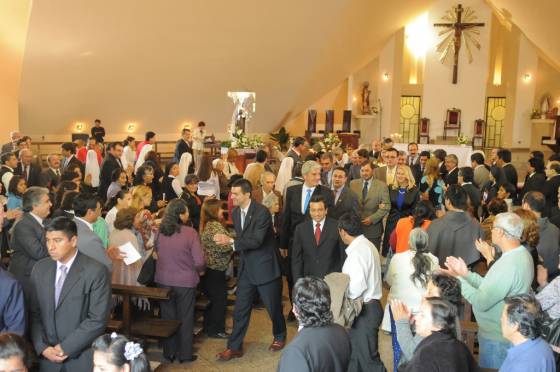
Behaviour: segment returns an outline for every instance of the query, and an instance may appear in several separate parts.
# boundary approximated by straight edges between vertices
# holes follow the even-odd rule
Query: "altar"
[[[459,167],[467,166],[471,166],[471,162],[470,158],[473,152],[472,146],[468,145],[464,146],[460,145],[454,145],[432,144],[418,144],[419,149],[419,153],[422,151],[428,151],[432,152],[438,149],[442,149],[446,151],[448,155],[452,154],[456,155],[458,159],[458,163]],[[408,152],[408,144],[404,143],[397,143],[393,146],[398,150]]]

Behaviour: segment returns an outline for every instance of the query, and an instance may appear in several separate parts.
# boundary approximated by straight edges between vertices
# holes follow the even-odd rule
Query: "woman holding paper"
[[[137,280],[143,262],[151,253],[144,250],[139,242],[133,229],[134,220],[137,213],[135,208],[128,207],[120,209],[117,213],[114,223],[114,228],[111,232],[109,238],[109,245],[117,247],[130,243],[139,254],[142,259],[136,261],[128,265],[122,260],[113,260],[112,283],[117,284],[136,286],[140,286]],[[129,254],[126,254],[128,259]]]

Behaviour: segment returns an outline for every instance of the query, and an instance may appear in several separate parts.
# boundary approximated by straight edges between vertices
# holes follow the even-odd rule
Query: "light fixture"
[[[424,57],[430,43],[430,28],[428,18],[428,12],[422,14],[410,23],[405,26],[405,35],[406,45],[409,50],[417,59]]]
[[[529,83],[531,81],[532,77],[530,73],[526,73],[523,75],[523,79],[525,83]]]
[[[388,79],[389,81],[390,76],[388,72],[385,72],[385,74],[384,72],[382,76],[383,80],[387,81]]]
[[[134,123],[129,123],[127,126],[127,130],[129,133],[133,133],[134,132],[136,128],[136,124]]]
[[[82,132],[84,128],[84,126],[82,122],[77,122],[75,126],[75,130],[78,132]]]
[[[352,101],[355,102],[357,101],[357,98],[354,96],[353,95]]]

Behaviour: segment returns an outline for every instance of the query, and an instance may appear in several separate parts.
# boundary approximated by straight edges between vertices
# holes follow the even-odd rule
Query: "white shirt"
[[[302,189],[301,208],[302,214],[305,214],[306,210],[305,209],[305,203],[307,195],[307,190],[311,190],[311,197],[316,187],[309,187],[305,185],[305,183],[304,182]]]
[[[107,225],[109,234],[110,233],[114,230],[114,223],[116,219],[116,216],[118,211],[116,207],[112,207],[107,213],[105,217],[105,221]]]
[[[240,220],[241,226],[241,228],[242,230],[245,223],[245,220],[247,218],[248,210],[251,204],[251,201],[249,201],[249,204],[244,208],[239,207],[241,214],[240,212],[241,222]],[[235,250],[235,243],[233,238],[232,240],[232,246],[234,252]],[[245,219],[242,217],[244,214],[245,218]]]
[[[79,220],[85,224],[86,224],[89,229],[93,231],[93,225],[84,219],[80,217],[75,216],[75,218]]]
[[[11,180],[14,175],[14,170],[6,165],[4,165],[2,166],[10,170],[9,172],[4,173],[4,175],[2,177],[1,181],[4,187],[5,192],[7,193],[9,186],[9,184]]]
[[[210,178],[206,181],[200,181],[198,185],[198,192],[197,190],[198,195],[210,196],[213,195],[219,198],[220,192],[219,180],[218,176],[216,172],[212,172]]]
[[[66,264],[62,264],[61,262],[57,261],[57,268],[55,280],[55,287],[61,274],[61,272],[60,268],[62,265],[66,266],[67,270],[66,269],[66,274],[67,276],[73,263],[74,262],[78,252],[77,248],[76,251],[74,255]]]
[[[379,254],[376,247],[363,234],[354,239],[350,245],[345,250],[347,257],[342,268],[342,272],[350,276],[350,281],[348,291],[348,298],[353,299],[362,298],[365,303],[375,299],[379,300],[382,295],[381,268]]]
[[[325,216],[319,223],[320,231],[322,232],[326,218]],[[312,219],[311,222],[312,220],[313,231],[315,231],[317,223],[316,221]]]
[[[30,212],[30,214],[42,227],[43,225],[43,219],[38,216],[32,212]]]

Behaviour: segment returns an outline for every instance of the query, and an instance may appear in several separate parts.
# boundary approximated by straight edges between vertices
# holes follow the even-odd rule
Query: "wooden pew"
[[[144,297],[157,300],[165,300],[169,299],[169,289],[150,287],[132,286],[116,284],[112,284],[112,293],[123,297],[123,316],[122,323],[118,323],[119,321],[112,320],[109,324],[109,328],[114,327],[120,327],[120,331],[127,337],[133,336],[149,337],[161,339],[166,338],[174,334],[178,329],[181,323],[179,320],[164,320],[155,318],[151,319],[142,319],[135,321],[131,319],[131,297]]]
[[[472,355],[475,356],[475,344],[477,340],[478,324],[474,321],[472,314],[472,307],[470,303],[463,299],[463,315],[460,320],[462,338]]]

